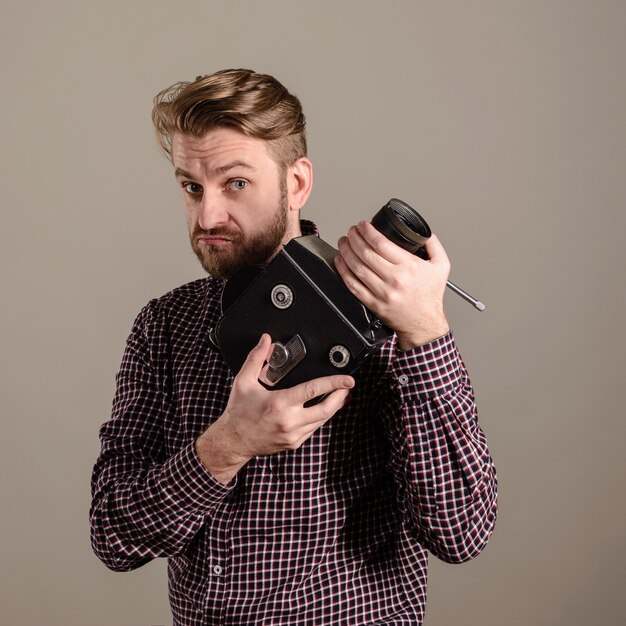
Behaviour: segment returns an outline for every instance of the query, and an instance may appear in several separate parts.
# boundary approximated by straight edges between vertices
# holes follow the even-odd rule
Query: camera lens
[[[372,225],[393,242],[412,253],[416,254],[432,234],[430,228],[424,219],[412,207],[400,200],[393,197],[372,219]]]

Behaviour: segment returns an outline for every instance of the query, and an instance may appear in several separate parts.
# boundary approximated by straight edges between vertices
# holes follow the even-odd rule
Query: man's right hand
[[[283,390],[267,390],[258,380],[265,362],[271,353],[272,344],[270,336],[265,333],[249,354],[241,369],[235,378],[227,406],[222,416],[207,429],[196,441],[196,451],[202,463],[213,477],[224,484],[230,483],[238,471],[253,457],[270,455],[281,451],[297,449],[319,428],[344,406],[350,390],[355,384],[353,377],[342,375],[323,377]],[[305,408],[304,404],[323,394],[328,394],[321,402]]]

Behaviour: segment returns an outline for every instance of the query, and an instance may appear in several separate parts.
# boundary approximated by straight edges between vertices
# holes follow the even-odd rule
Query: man
[[[273,78],[246,70],[226,70],[171,87],[156,96],[153,118],[161,145],[171,160],[182,192],[192,246],[209,277],[181,287],[148,304],[135,320],[117,379],[112,419],[101,428],[102,451],[93,473],[92,545],[107,566],[118,571],[132,570],[157,557],[168,557],[170,600],[176,626],[239,624],[308,625],[421,624],[426,601],[427,549],[447,562],[463,562],[480,553],[492,533],[496,512],[496,478],[485,438],[478,425],[472,389],[443,312],[443,296],[450,263],[434,235],[426,246],[429,262],[402,250],[364,222],[353,227],[338,242],[337,270],[350,290],[396,332],[355,374],[324,377],[288,389],[267,391],[257,380],[271,349],[271,337],[264,333],[235,378],[207,338],[220,316],[219,300],[225,279],[247,265],[269,261],[291,237],[317,232],[313,224],[298,217],[312,186],[312,166],[306,155],[305,122],[299,101]],[[311,407],[307,401],[324,393],[324,399]]]

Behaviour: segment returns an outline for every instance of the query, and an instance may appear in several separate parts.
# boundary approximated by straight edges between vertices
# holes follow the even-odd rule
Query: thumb
[[[239,372],[239,376],[244,377],[248,377],[255,381],[258,379],[265,362],[270,357],[272,344],[271,338],[268,333],[263,333],[257,345],[250,351]]]

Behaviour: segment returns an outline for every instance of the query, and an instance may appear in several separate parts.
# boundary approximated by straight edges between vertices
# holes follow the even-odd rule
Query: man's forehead
[[[198,159],[215,159],[222,156],[231,159],[239,155],[242,160],[247,160],[269,156],[266,141],[246,135],[238,130],[229,128],[217,128],[209,131],[201,136],[175,132],[172,139],[172,154],[173,160]]]

